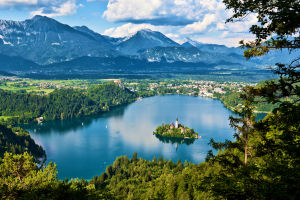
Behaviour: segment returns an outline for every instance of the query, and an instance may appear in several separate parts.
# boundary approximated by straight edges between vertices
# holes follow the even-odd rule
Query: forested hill
[[[95,176],[90,182],[90,184],[94,184],[96,189],[100,191],[109,191],[117,199],[168,199],[172,200],[205,199],[214,199],[212,194],[200,188],[203,187],[201,184],[205,177],[214,170],[206,163],[201,163],[198,165],[185,161],[183,164],[179,159],[175,164],[172,160],[167,160],[162,157],[158,158],[154,157],[152,161],[144,160],[146,159],[137,158],[137,154],[135,152],[133,156],[130,160],[127,156],[118,157],[113,164],[107,167],[105,172],[100,176]]]
[[[33,155],[36,160],[36,162],[38,158],[45,158],[46,156],[45,152],[41,146],[37,145],[34,141],[30,136],[28,132],[20,128],[9,128],[5,126],[1,125],[0,126],[0,158],[2,158],[5,152],[10,152],[14,154],[21,154],[25,152],[29,152],[32,156]]]
[[[5,91],[0,91],[0,116],[7,116],[8,123],[16,123],[31,122],[37,117],[43,117],[44,120],[62,119],[96,114],[104,111],[108,111],[111,107],[131,102],[137,98],[137,95],[127,89],[113,83],[107,83],[105,84],[93,86],[87,90],[75,89],[59,89],[47,95],[16,93]]]

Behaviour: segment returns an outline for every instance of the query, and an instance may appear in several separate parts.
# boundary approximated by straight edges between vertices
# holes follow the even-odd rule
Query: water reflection
[[[267,113],[257,113],[255,114],[256,120],[256,121],[263,120],[267,115]]]
[[[159,141],[163,142],[164,143],[178,144],[183,144],[190,145],[194,143],[196,139],[192,138],[192,139],[179,138],[171,137],[167,137],[159,135],[156,134],[155,137],[159,139]]]
[[[151,116],[150,111],[145,110],[137,113],[132,113],[129,111],[126,115],[121,118],[113,117],[109,119],[109,128],[108,130],[111,137],[120,139],[126,144],[136,148],[144,148],[144,150],[152,150],[158,147],[159,141],[155,139],[151,133],[152,133],[156,126],[153,120],[153,116]]]
[[[61,120],[46,121],[41,123],[42,124],[36,124],[38,123],[32,124],[22,125],[23,128],[28,129],[35,132],[46,134],[50,134],[53,132],[61,134],[65,134],[71,131],[75,132],[80,130],[84,127],[89,126],[93,123],[98,121],[100,119],[104,119],[112,117],[117,118],[122,118],[129,104],[127,105],[121,106],[113,108],[112,109],[111,111],[95,115],[83,117],[73,118]]]
[[[143,99],[126,106],[116,108],[109,112],[100,115],[74,119],[46,122],[41,125],[33,124],[25,127],[31,134],[34,140],[46,150],[48,161],[55,161],[59,172],[58,177],[62,179],[66,177],[83,177],[88,179],[105,171],[106,166],[112,164],[117,156],[126,155],[130,158],[136,151],[139,157],[150,160],[155,156],[157,157],[162,156],[167,159],[172,159],[175,163],[179,159],[182,161],[186,160],[197,163],[204,161],[207,153],[211,148],[208,144],[211,137],[218,141],[223,141],[226,139],[232,139],[233,131],[230,127],[228,117],[233,114],[223,106],[221,102],[215,100],[188,96],[170,95],[172,96],[158,96]],[[194,129],[203,138],[201,139],[160,138],[153,135],[154,129],[163,123],[170,123],[175,121],[176,117],[180,118],[178,122]]]

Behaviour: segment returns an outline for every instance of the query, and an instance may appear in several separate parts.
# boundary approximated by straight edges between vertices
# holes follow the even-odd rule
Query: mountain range
[[[114,38],[99,34],[91,30],[85,26],[77,26],[73,27],[59,22],[51,18],[37,15],[30,19],[23,21],[0,20],[0,71],[13,72],[42,72],[46,71],[50,72],[67,70],[72,71],[125,71],[130,69],[134,71],[146,70],[150,71],[152,70],[156,71],[164,66],[169,69],[181,67],[186,69],[189,67],[194,69],[198,68],[202,70],[206,68],[212,69],[245,70],[249,68],[260,69],[270,65],[275,65],[274,61],[281,57],[281,62],[286,62],[289,57],[288,52],[281,52],[285,56],[278,56],[278,52],[248,61],[243,58],[243,50],[239,48],[230,48],[224,45],[210,44],[205,44],[186,38],[184,44],[179,44],[158,31],[154,31],[147,29],[141,30],[129,36],[122,38]]]

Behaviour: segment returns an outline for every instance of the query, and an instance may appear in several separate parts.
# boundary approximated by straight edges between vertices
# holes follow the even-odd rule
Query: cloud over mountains
[[[76,0],[1,0],[0,3],[0,8],[10,8],[25,9],[29,11],[32,16],[37,15],[42,15],[50,17],[61,16],[70,15],[75,14],[79,5],[76,4]]]
[[[109,0],[106,10],[103,15],[107,20],[117,22],[145,23],[148,23],[154,25],[164,25],[181,26],[193,23],[199,21],[205,14],[209,14],[211,9],[217,9],[210,5],[216,1],[214,0],[206,0],[202,1],[188,0],[139,0],[138,2],[134,0]]]
[[[227,45],[233,41],[237,41],[243,38],[250,38],[250,34],[248,34],[249,27],[257,22],[255,16],[250,16],[244,21],[229,24],[225,24],[225,20],[231,16],[232,12],[226,8],[222,1],[216,0],[139,0],[138,2],[135,0],[109,0],[107,7],[102,16],[109,21],[128,23],[117,27],[108,29],[103,33],[112,36],[124,36],[130,34],[129,26],[131,30],[138,30],[147,27],[153,30],[159,30],[169,35],[176,40],[181,39],[186,36],[190,37],[209,34],[211,41],[219,42],[224,40],[223,44],[227,44]],[[234,34],[237,39],[233,40],[230,36]],[[203,37],[208,37],[208,35]]]
[[[84,24],[81,22],[77,22],[79,18],[89,19],[94,17],[93,21],[98,21],[100,27],[102,23],[109,25],[101,30],[103,34],[114,37],[123,37],[129,34],[133,34],[139,30],[147,28],[154,30],[160,31],[167,35],[178,42],[182,42],[185,37],[190,37],[199,41],[206,39],[213,43],[223,44],[231,46],[237,46],[239,40],[251,38],[251,34],[248,33],[249,27],[253,24],[257,23],[255,15],[250,15],[242,21],[225,24],[225,20],[232,15],[232,11],[227,10],[222,0],[0,0],[0,10],[14,9],[26,12],[32,16],[37,15],[42,15],[50,17],[69,16],[76,16],[76,22],[80,25]],[[96,7],[99,11],[98,15],[90,11],[92,7]]]

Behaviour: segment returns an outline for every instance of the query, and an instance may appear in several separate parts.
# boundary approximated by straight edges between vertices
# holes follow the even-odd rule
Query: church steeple
[[[177,116],[175,124],[175,128],[178,128],[178,118]]]

